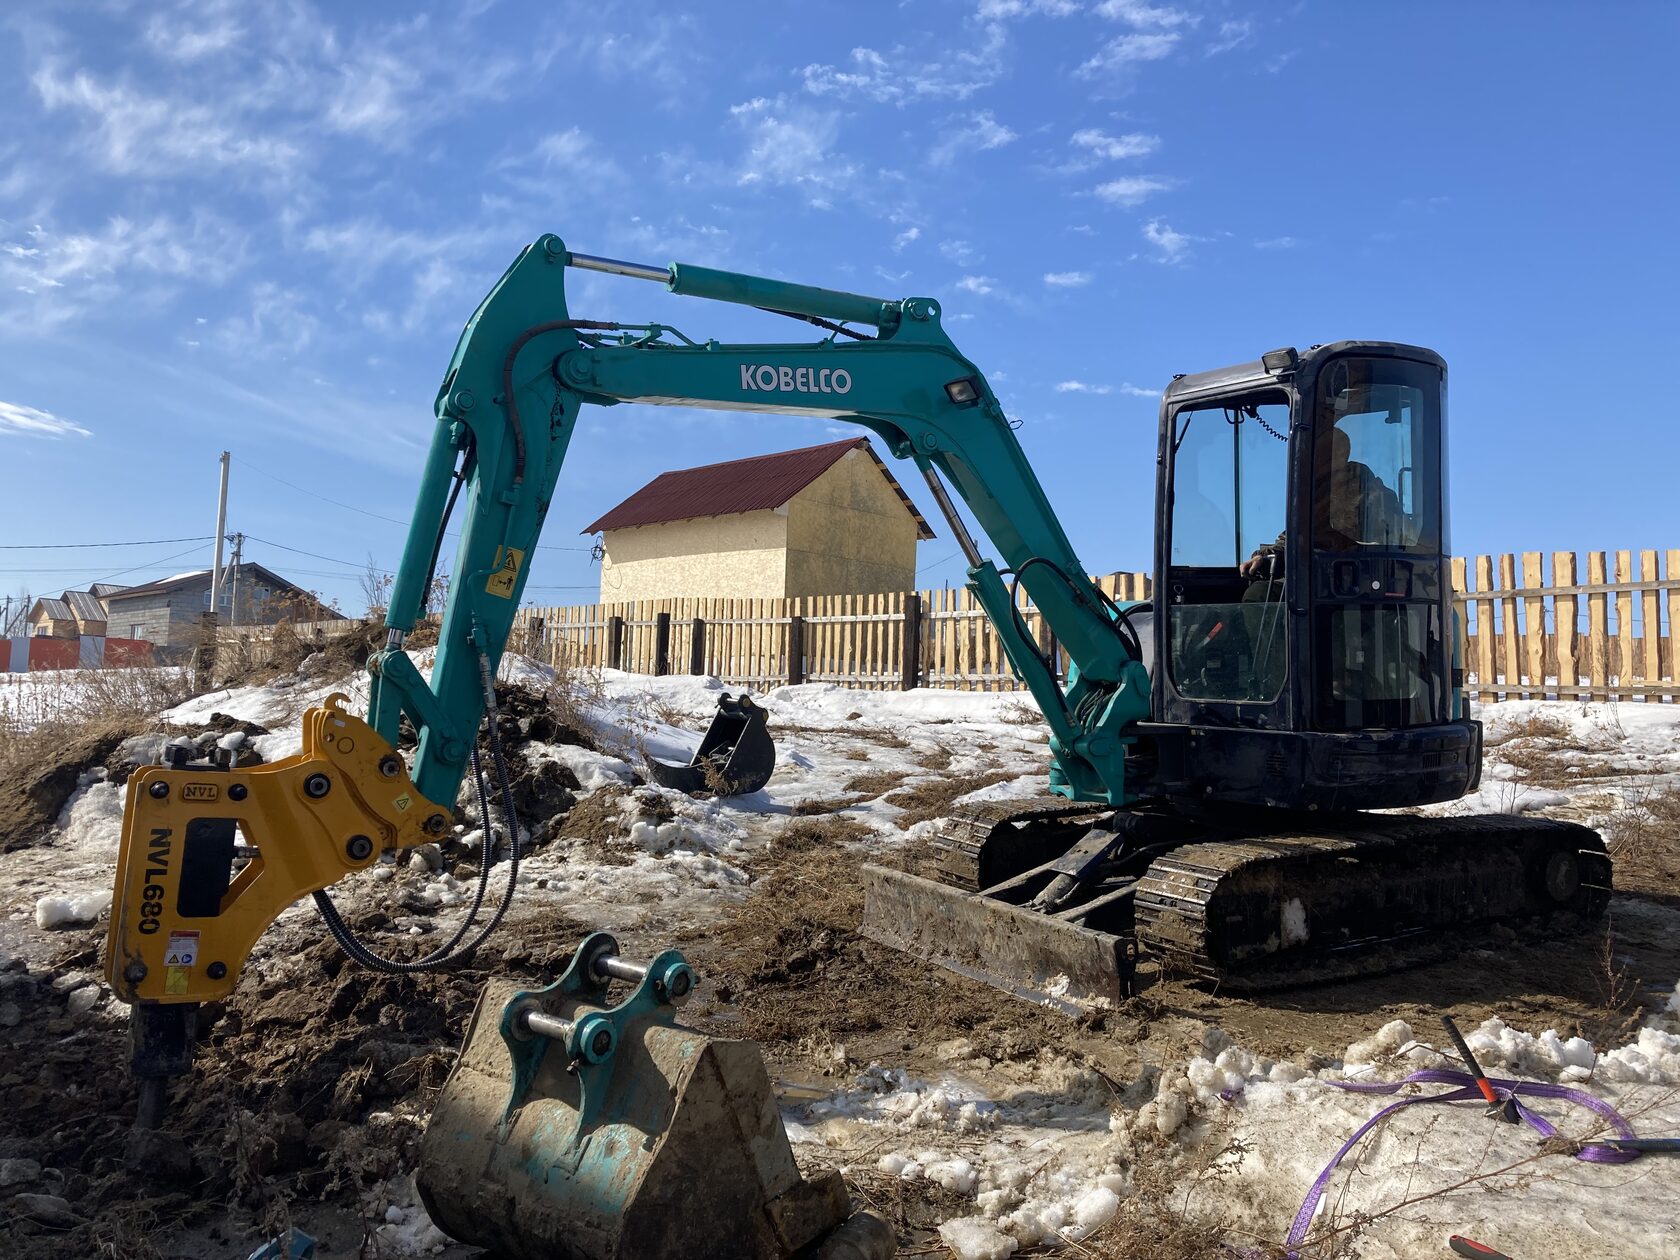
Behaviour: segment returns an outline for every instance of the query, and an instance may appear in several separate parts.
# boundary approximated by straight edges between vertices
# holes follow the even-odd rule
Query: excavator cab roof
[[[1435,352],[1423,347],[1387,341],[1345,340],[1312,346],[1298,353],[1292,346],[1270,351],[1257,360],[1175,377],[1164,392],[1165,401],[1170,402],[1189,397],[1230,393],[1273,384],[1329,357],[1350,352],[1373,356],[1411,359],[1434,364],[1444,369],[1445,361]]]

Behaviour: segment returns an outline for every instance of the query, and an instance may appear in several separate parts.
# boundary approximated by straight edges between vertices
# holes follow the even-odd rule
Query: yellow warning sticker
[[[412,797],[407,793],[397,796],[393,801],[393,806],[400,812],[405,812],[412,806]]]
[[[520,572],[525,552],[521,549],[498,547],[496,567],[489,578],[486,587],[487,593],[509,599],[513,597],[515,584]]]
[[[171,966],[166,969],[166,976],[165,993],[169,995],[185,995],[188,990],[188,980],[190,968]]]

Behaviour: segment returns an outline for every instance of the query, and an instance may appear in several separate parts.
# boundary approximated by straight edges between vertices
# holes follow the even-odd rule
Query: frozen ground
[[[950,1016],[855,1030],[814,1021],[804,1036],[765,1046],[776,1072],[790,1085],[785,1114],[800,1157],[845,1168],[859,1198],[901,1211],[901,1229],[964,1258],[1002,1257],[1038,1248],[1118,1255],[1128,1208],[1146,1196],[1186,1219],[1211,1223],[1238,1250],[1281,1243],[1305,1191],[1340,1144],[1381,1102],[1334,1089],[1333,1079],[1391,1079],[1440,1062],[1433,1008],[1455,1010],[1489,1071],[1577,1084],[1633,1116],[1642,1135],[1680,1134],[1680,968],[1672,966],[1680,887],[1616,899],[1606,972],[1659,959],[1667,974],[1637,974],[1645,1007],[1609,993],[1605,1019],[1486,951],[1412,982],[1335,986],[1249,1003],[1168,988],[1088,1030],[1030,1011],[1001,1038]],[[607,809],[606,833],[560,834],[522,865],[520,906],[508,930],[548,919],[611,929],[648,945],[681,938],[704,970],[704,934],[753,895],[758,864],[795,816],[849,819],[860,856],[889,853],[935,826],[920,805],[970,785],[987,796],[1043,793],[1046,731],[1018,695],[859,692],[821,685],[779,688],[763,696],[778,746],[778,770],[761,793],[706,802],[630,783],[644,754],[686,761],[723,690],[714,680],[607,674],[573,699],[604,751],[563,744],[527,746],[525,756],[561,762]],[[1405,1110],[1343,1164],[1321,1211],[1316,1255],[1403,1257],[1444,1254],[1447,1234],[1466,1233],[1521,1259],[1679,1255],[1680,1160],[1657,1156],[1619,1167],[1537,1156],[1533,1133],[1485,1120],[1474,1106]],[[1539,811],[1605,828],[1680,784],[1680,706],[1518,702],[1485,707],[1489,749],[1481,792],[1440,812]],[[0,951],[41,961],[62,933],[105,912],[121,817],[121,792],[97,771],[85,776],[46,844],[0,857]],[[266,761],[295,752],[297,715],[332,691],[364,692],[356,678],[303,678],[205,695],[160,716],[178,725],[226,714],[270,728],[253,743]],[[393,909],[397,931],[444,933],[468,889],[462,879],[414,866],[375,869],[344,896]],[[411,1191],[395,1181],[368,1219],[385,1254],[422,1254],[439,1245]],[[253,974],[280,967],[317,925],[307,904],[291,909],[254,955]],[[1544,1103],[1565,1134],[1586,1135],[1585,1114]],[[540,687],[547,671],[510,658],[503,677]],[[987,989],[936,979],[968,1003],[1005,1003]],[[111,1023],[123,1010],[100,994],[81,1017]],[[16,691],[12,712],[34,700]]]

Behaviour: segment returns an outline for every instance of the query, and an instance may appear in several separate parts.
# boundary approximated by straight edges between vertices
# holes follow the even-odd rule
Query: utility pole
[[[231,562],[232,578],[231,576],[232,587],[230,597],[230,627],[238,625],[238,586],[242,554],[242,548],[245,535],[241,532],[237,532],[230,536],[233,547]]]
[[[207,690],[212,684],[215,666],[218,631],[218,621],[229,472],[230,453],[224,450],[220,456],[220,482],[210,589],[210,607],[201,617],[201,642],[194,658],[194,681],[196,690]]]
[[[219,612],[219,598],[223,565],[223,550],[226,516],[230,455],[229,451],[223,451],[220,456],[220,483],[214,545],[214,565],[211,576],[211,613]]]

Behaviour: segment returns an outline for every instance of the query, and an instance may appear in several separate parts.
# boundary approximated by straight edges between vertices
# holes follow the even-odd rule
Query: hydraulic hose
[[[448,942],[419,959],[406,961],[391,959],[374,952],[355,936],[324,889],[313,893],[313,900],[333,939],[349,958],[368,969],[387,974],[411,974],[440,970],[466,960],[498,928],[511,905],[517,883],[520,855],[518,825],[504,753],[499,736],[493,678],[486,653],[479,651],[478,660],[486,704],[487,735],[509,837],[510,854],[506,886],[494,914],[468,945],[457,948],[474,924],[484,901],[495,853],[495,837],[482,764],[476,742],[469,757],[483,825],[480,847],[480,870],[471,907]]]

